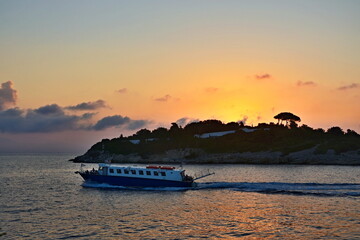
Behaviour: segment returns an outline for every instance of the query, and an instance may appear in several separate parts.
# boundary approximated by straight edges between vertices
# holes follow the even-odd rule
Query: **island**
[[[339,127],[335,126],[325,130],[321,128],[314,129],[304,124],[299,126],[300,118],[291,113],[284,112],[274,116],[278,123],[261,123],[256,126],[248,126],[241,122],[234,122],[224,123],[219,120],[212,119],[190,123],[183,127],[174,122],[169,129],[160,127],[151,131],[143,128],[131,136],[125,137],[121,135],[117,138],[109,139],[104,139],[94,145],[84,154],[69,160],[74,162],[95,163],[103,162],[124,163],[169,164],[309,164],[332,165],[360,165],[360,135],[354,131],[349,129],[345,132]]]

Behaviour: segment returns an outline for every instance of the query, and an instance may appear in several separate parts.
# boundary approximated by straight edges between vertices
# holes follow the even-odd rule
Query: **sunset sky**
[[[183,124],[193,120],[218,119],[224,122],[244,120],[250,125],[274,121],[273,116],[280,112],[289,111],[301,117],[301,124],[306,124],[314,128],[339,126],[344,130],[351,129],[360,132],[360,1],[356,0],[191,0],[135,1],[106,0],[102,1],[82,0],[41,1],[37,0],[0,0],[0,152],[62,152],[83,153],[92,145],[103,138],[111,138],[131,134],[142,128],[154,129],[160,126],[169,127],[172,122],[178,121]]]

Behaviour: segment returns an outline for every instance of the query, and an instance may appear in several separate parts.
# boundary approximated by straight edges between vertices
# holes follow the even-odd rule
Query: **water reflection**
[[[0,187],[1,191],[0,214],[1,231],[7,233],[6,239],[66,239],[70,238],[87,239],[186,239],[213,238],[235,239],[241,237],[245,239],[312,239],[316,238],[331,239],[359,239],[360,209],[359,185],[356,180],[356,176],[360,176],[360,169],[356,167],[324,167],[320,166],[308,167],[276,166],[226,165],[213,167],[217,174],[201,182],[198,188],[184,191],[160,190],[148,189],[140,191],[121,189],[87,188],[81,187],[82,179],[73,173],[79,167],[65,161],[71,157],[48,156],[36,158],[14,157],[0,159],[1,163],[7,168],[0,168]],[[200,166],[186,166],[189,171],[197,172]]]

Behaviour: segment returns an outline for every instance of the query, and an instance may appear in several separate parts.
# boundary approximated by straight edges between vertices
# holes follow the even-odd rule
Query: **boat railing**
[[[195,174],[194,177],[194,181],[202,178],[207,177],[211,175],[213,175],[216,173],[214,172],[210,172],[210,170],[208,169],[204,171],[202,171],[200,172]]]
[[[75,172],[78,173],[93,174],[99,174],[99,171],[94,168],[91,170],[85,170],[82,168],[86,166],[85,164],[81,164],[80,167],[79,171]]]

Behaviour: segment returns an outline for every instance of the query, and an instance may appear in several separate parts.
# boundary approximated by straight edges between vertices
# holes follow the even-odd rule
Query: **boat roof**
[[[162,170],[173,171],[185,171],[182,169],[176,169],[175,167],[169,166],[150,165],[148,166],[124,166],[112,164],[104,163],[99,163],[99,167],[110,167],[119,168],[128,169],[145,170],[159,170],[164,171]]]

